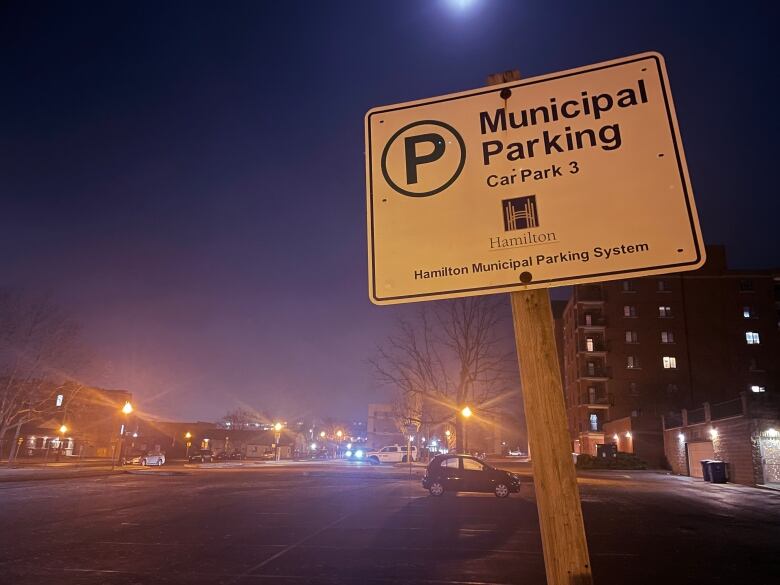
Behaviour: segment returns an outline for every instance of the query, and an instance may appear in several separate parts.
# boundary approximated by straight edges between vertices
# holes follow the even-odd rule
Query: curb
[[[66,479],[87,478],[116,475],[126,472],[123,470],[104,470],[98,471],[73,472],[64,474],[54,474],[30,475],[15,477],[0,477],[0,484],[5,483],[12,483],[32,481],[61,480]]]

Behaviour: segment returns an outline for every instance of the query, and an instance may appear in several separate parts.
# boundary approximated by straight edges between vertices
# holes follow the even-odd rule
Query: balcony
[[[606,318],[598,314],[587,313],[578,317],[577,322],[577,327],[593,329],[603,329],[607,326]]]
[[[604,381],[611,378],[611,368],[602,366],[596,366],[595,368],[581,367],[578,372],[579,378],[584,380],[597,381]]]
[[[581,341],[578,345],[577,351],[580,353],[592,354],[596,354],[605,353],[608,351],[608,346],[606,342],[599,340],[595,340],[590,346],[586,341]]]
[[[605,295],[603,289],[597,285],[579,285],[575,287],[575,298],[578,303],[603,303],[605,300]]]
[[[608,409],[611,405],[611,400],[607,395],[603,395],[589,396],[587,393],[580,396],[580,406],[586,406],[590,408],[601,409]]]

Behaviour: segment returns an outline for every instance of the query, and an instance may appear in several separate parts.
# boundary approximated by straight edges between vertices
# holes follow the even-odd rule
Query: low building
[[[780,401],[768,394],[743,393],[739,398],[718,403],[705,403],[698,409],[684,410],[663,417],[664,452],[673,472],[699,478],[703,477],[701,461],[708,459],[726,462],[729,481],[749,486],[763,485],[780,489]]]
[[[123,414],[122,409],[126,402],[132,402],[132,395],[129,391],[86,387],[63,386],[62,394],[54,392],[52,414],[44,420],[24,425],[18,441],[19,448],[18,457],[46,457],[54,451],[63,456],[99,457],[114,457],[122,436],[135,422],[133,414]],[[63,425],[68,429],[64,434],[58,431]]]

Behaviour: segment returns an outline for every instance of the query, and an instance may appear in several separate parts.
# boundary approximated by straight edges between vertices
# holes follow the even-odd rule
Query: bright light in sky
[[[476,0],[447,0],[448,4],[452,7],[460,10],[464,10],[468,8],[476,2]]]

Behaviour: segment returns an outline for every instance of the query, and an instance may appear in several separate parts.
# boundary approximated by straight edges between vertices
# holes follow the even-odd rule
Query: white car
[[[162,453],[146,453],[133,457],[127,461],[127,464],[146,466],[162,466],[165,462],[165,455]]]
[[[372,464],[377,465],[381,463],[394,463],[407,462],[407,445],[400,445],[396,444],[383,447],[378,450],[368,452],[366,459]],[[417,447],[412,445],[412,462],[418,459]]]

